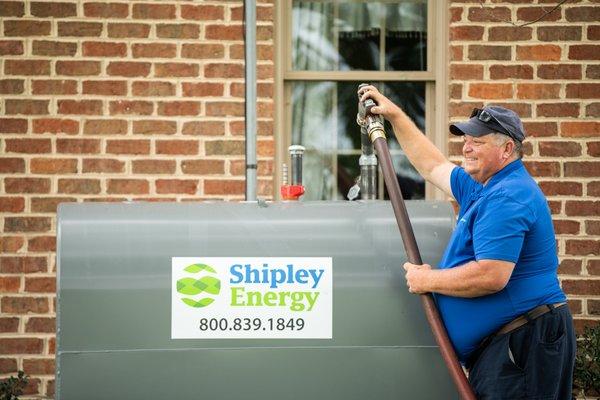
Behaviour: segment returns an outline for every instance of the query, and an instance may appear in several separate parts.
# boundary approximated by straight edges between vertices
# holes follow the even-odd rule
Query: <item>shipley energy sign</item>
[[[218,338],[332,338],[332,259],[324,257],[206,257],[202,258],[172,257],[172,306],[171,339]]]

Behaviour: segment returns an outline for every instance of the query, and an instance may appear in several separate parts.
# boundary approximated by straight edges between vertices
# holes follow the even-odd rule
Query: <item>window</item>
[[[447,128],[443,127],[443,134],[435,135],[435,106],[440,100],[442,84],[436,82],[435,64],[440,61],[440,55],[434,55],[435,44],[432,38],[435,17],[440,18],[431,1],[424,0],[374,1],[348,0],[325,0],[317,1],[288,0],[277,2],[277,18],[275,22],[277,47],[276,71],[276,123],[278,146],[278,178],[281,173],[281,163],[287,160],[287,145],[300,144],[306,147],[303,182],[307,189],[305,200],[343,200],[359,175],[360,129],[356,123],[358,84],[368,82],[377,85],[381,91],[404,109],[424,132],[444,148]],[[426,192],[424,181],[406,159],[388,124],[388,142],[402,191],[406,199],[423,199]],[[386,198],[382,177],[380,173],[378,198]],[[435,197],[429,187],[427,198]],[[274,187],[279,187],[279,178]]]

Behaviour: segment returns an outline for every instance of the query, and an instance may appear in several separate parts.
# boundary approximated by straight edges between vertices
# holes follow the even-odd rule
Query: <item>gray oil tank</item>
[[[59,207],[58,222],[57,400],[103,399],[290,399],[378,399],[458,399],[457,395],[422,312],[419,297],[407,293],[402,266],[406,257],[389,201],[356,202],[212,203],[182,203],[64,204]],[[331,260],[331,291],[324,293],[332,307],[321,322],[328,327],[331,338],[292,338],[292,332],[278,332],[264,320],[254,333],[264,338],[214,338],[172,339],[176,300],[173,257],[206,258],[269,258],[318,257]],[[407,205],[424,262],[435,265],[439,261],[455,220],[449,203],[410,201]],[[235,335],[243,322],[230,320],[219,335]],[[290,273],[286,279],[309,280],[310,274]],[[196,308],[201,313],[214,305]],[[213,280],[203,287],[208,293]]]

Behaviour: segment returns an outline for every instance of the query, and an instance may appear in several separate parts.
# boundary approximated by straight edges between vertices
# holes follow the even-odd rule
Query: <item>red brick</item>
[[[58,100],[58,113],[63,114],[88,115],[102,115],[102,101],[98,100]]]
[[[149,194],[149,184],[147,180],[131,179],[109,179],[107,185],[107,193],[112,194]]]
[[[262,61],[274,61],[274,47],[270,44],[266,45],[259,44],[257,47],[256,54],[257,60]],[[230,51],[229,54],[231,59],[239,59],[241,60],[245,58],[245,46],[240,44],[233,44],[229,46]]]
[[[568,137],[596,137],[600,136],[600,122],[594,121],[568,121],[564,122],[561,122],[561,136]]]
[[[450,64],[450,79],[455,80],[479,80],[483,79],[483,65],[463,64]]]
[[[21,279],[18,277],[0,277],[0,292],[3,293],[15,293],[19,292]]]
[[[197,155],[199,150],[199,144],[197,140],[157,140],[155,144],[156,148],[156,154],[184,155]]]
[[[576,299],[567,299],[569,309],[573,315],[582,314],[582,300]]]
[[[177,53],[177,49],[176,44],[172,43],[139,43],[132,45],[132,54],[134,58],[172,58],[176,57]]]
[[[146,24],[136,23],[108,23],[108,37],[113,38],[148,38],[150,30],[150,25]]]
[[[546,196],[569,195],[582,195],[582,184],[577,182],[567,182],[545,181],[538,184]]]
[[[175,160],[165,160],[147,159],[142,160],[132,160],[132,169],[133,173],[138,174],[171,174],[175,173],[176,169],[176,164]]]
[[[35,40],[33,43],[33,55],[52,56],[74,56],[77,51],[77,43],[71,42],[44,41],[43,41]]]
[[[30,10],[31,14],[35,17],[46,18],[52,17],[53,18],[63,18],[77,16],[76,3],[58,2],[32,2],[30,5]]]
[[[490,78],[494,80],[501,79],[533,79],[533,68],[529,65],[491,65],[489,71],[490,69]]]
[[[142,101],[129,101],[122,100],[118,101],[112,101],[109,103],[110,115],[149,115],[153,114],[154,106],[152,102]]]
[[[56,240],[55,236],[40,236],[38,237],[28,238],[28,252],[56,252]]]
[[[181,5],[181,16],[183,19],[196,20],[206,21],[211,20],[224,20],[224,7],[219,5]]]
[[[204,73],[206,77],[211,78],[244,78],[244,68],[242,64],[234,64],[220,63],[218,64],[209,64],[205,65]]]
[[[43,340],[35,338],[0,338],[0,354],[8,355],[11,354],[40,354],[43,350]],[[4,298],[1,305],[4,310]]]
[[[539,151],[541,156],[560,157],[567,157],[580,156],[582,148],[580,143],[575,142],[553,141],[543,141],[539,143]]]
[[[81,194],[96,194],[100,193],[100,181],[97,179],[58,179],[58,193]]]
[[[30,76],[37,75],[50,75],[50,62],[47,60],[5,60],[4,70],[6,75],[26,75]]]
[[[521,7],[517,9],[517,20],[525,22],[530,22],[542,17],[544,21],[557,21],[561,19],[561,13],[560,9],[555,10],[548,14],[548,9],[544,7]],[[508,18],[503,18],[506,20],[511,20],[510,13]]]
[[[5,274],[18,273],[16,274],[25,273],[31,273],[46,272],[47,268],[46,257],[36,257],[29,256],[25,257],[0,257],[0,272]]]
[[[561,48],[557,45],[517,45],[517,60],[542,61],[556,61],[560,60],[561,54]]]
[[[0,94],[19,94],[23,93],[24,89],[24,80],[18,79],[5,79],[0,81]]]
[[[30,162],[30,168],[32,173],[41,174],[49,174],[72,173],[77,173],[77,159],[47,158],[33,158]]]
[[[51,227],[51,218],[45,217],[5,217],[5,232],[45,232],[50,231]],[[36,179],[34,178],[28,178],[31,179]]]
[[[588,299],[587,301],[587,305],[588,313],[591,315],[600,315],[600,300]]]
[[[0,197],[1,202],[0,203],[0,211],[3,212],[18,213],[24,211],[24,206],[25,202],[23,197]]]
[[[6,318],[2,317],[0,320],[0,333],[16,333],[18,330],[19,322],[19,318],[14,317],[10,317]],[[5,363],[6,359],[0,359],[0,372],[1,374],[6,367]],[[15,367],[16,369],[16,362]]]
[[[594,177],[598,176],[598,171],[600,171],[600,161],[595,161],[583,162],[576,161],[574,162],[564,162],[564,172],[565,176],[572,177]],[[600,212],[600,207],[598,211]]]
[[[0,40],[0,55],[21,55],[24,53],[23,42],[15,40]]]
[[[45,118],[41,119],[36,119],[32,121],[34,133],[50,133],[57,134],[55,133],[76,134],[79,132],[79,122],[75,120],[66,119]]]
[[[104,119],[102,120],[87,120],[85,121],[83,133],[85,134],[100,135],[122,135],[127,133],[127,121],[123,120],[109,119]]]
[[[5,173],[21,173],[25,172],[25,163],[24,159],[20,158],[6,158],[2,157],[4,158],[0,158],[0,173],[4,174]]]
[[[490,27],[488,33],[488,41],[502,41],[504,42],[509,41],[516,41],[531,40],[532,36],[532,29],[528,27]]]
[[[204,194],[209,195],[236,195],[243,194],[245,190],[245,181],[243,180],[210,179],[206,179],[204,182]]]
[[[270,5],[262,6],[258,5],[256,9],[256,17],[258,21],[273,21],[273,15],[274,7]],[[242,21],[244,17],[244,10],[243,6],[239,6],[231,9],[231,19],[235,21]]]
[[[272,83],[258,83],[256,89],[258,98],[265,98],[272,99],[274,94],[274,89]],[[230,86],[230,96],[235,97],[245,97],[245,85],[242,83],[237,83],[233,82]]]
[[[107,68],[107,74],[113,76],[136,77],[143,77],[148,76],[150,72],[150,68],[151,64],[144,62],[110,62]]]
[[[245,154],[245,142],[241,140],[217,140],[213,141],[209,141],[205,142],[205,151],[207,156],[216,155],[241,155]]]
[[[264,160],[258,161],[258,167],[257,172],[258,176],[272,176],[274,171],[273,166],[273,162],[270,160]],[[245,175],[246,169],[245,160],[232,160],[230,163],[230,172],[232,175],[236,175],[240,176]]]
[[[24,242],[24,238],[21,236],[4,236],[0,238],[0,253],[14,253],[18,252],[23,248]],[[0,211],[4,206],[4,204],[0,205]]]
[[[478,26],[469,25],[465,26],[450,26],[450,41],[475,41],[482,40],[483,36],[484,28],[483,26]]]
[[[58,32],[59,36],[78,37],[98,37],[101,35],[103,27],[102,23],[98,22],[58,22]]]
[[[476,45],[468,45],[468,60],[511,60],[511,46],[498,46]]]
[[[225,134],[225,123],[222,121],[192,121],[188,122],[184,122],[182,132],[185,135],[194,135],[217,136],[221,136]]]
[[[480,7],[469,7],[467,19],[472,22],[497,22],[503,20],[511,20],[511,12],[509,8],[505,7],[488,7],[484,8]]]
[[[552,176],[556,177],[560,176],[560,164],[557,162],[549,162],[529,161],[525,161],[525,165],[530,174],[535,177],[543,177]]]
[[[60,95],[77,94],[77,81],[73,80],[32,80],[32,94],[53,94]]]
[[[537,29],[538,40],[547,42],[570,41],[577,41],[581,40],[582,36],[582,30],[580,26],[539,26]]]
[[[56,293],[56,277],[25,277],[25,292],[46,293]]]
[[[182,46],[181,56],[184,58],[201,59],[219,59],[223,58],[225,53],[224,46],[220,44],[197,43],[183,43]]]
[[[100,152],[100,139],[57,139],[56,145],[57,147],[57,153],[87,154],[98,153]]]
[[[580,224],[578,221],[568,220],[558,220],[554,219],[553,222],[555,233],[559,235],[566,234],[578,234],[580,231]]]
[[[513,94],[512,84],[492,83],[473,83],[469,85],[468,95],[471,97],[483,99],[500,99],[511,98]]]
[[[555,80],[560,79],[582,79],[582,69],[581,65],[561,64],[545,64],[543,65],[539,65],[537,75],[539,78],[546,79],[551,79]]]
[[[213,83],[201,82],[197,83],[187,82],[183,82],[182,85],[182,91],[184,96],[189,97],[219,96],[223,96],[224,92],[224,85],[221,83]]]
[[[461,7],[450,7],[450,24],[461,21],[464,9]]]
[[[182,161],[181,166],[182,172],[185,174],[206,175],[217,174],[224,174],[224,160],[208,160],[186,160]]]
[[[463,46],[450,46],[450,60],[453,61],[463,61]],[[476,51],[474,48],[474,56],[476,53],[479,57],[484,52],[478,49]],[[510,48],[508,48],[509,56],[508,60],[509,58],[510,60]]]
[[[567,84],[566,91],[566,98],[590,99],[600,98],[600,83],[571,83]]]
[[[49,317],[30,317],[27,322],[25,326],[25,332],[40,333],[55,333],[56,329],[56,325],[55,318]]]
[[[120,160],[112,159],[83,159],[83,166],[82,173],[120,173],[125,172],[125,162]]]
[[[5,152],[12,152],[29,154],[44,153],[49,153],[51,150],[51,143],[50,139],[6,139],[5,144],[6,142]]]
[[[565,17],[567,21],[576,22],[598,22],[600,19],[600,7],[596,6],[590,6],[586,7],[573,7],[565,9]]]
[[[87,17],[97,17],[109,19],[122,18],[127,18],[129,15],[129,5],[126,3],[112,3],[94,2],[89,3],[84,3],[84,15]]]
[[[200,114],[200,102],[192,101],[175,101],[171,102],[158,102],[158,114],[168,116],[186,115],[193,116]],[[209,114],[207,110],[207,114]]]
[[[171,194],[169,193],[178,194],[196,194],[198,186],[198,180],[167,179],[156,179],[156,192],[159,194]]]
[[[92,76],[100,74],[100,62],[96,61],[56,61],[56,71],[57,75],[78,76]]]
[[[198,39],[200,30],[199,25],[195,24],[158,24],[156,27],[156,33],[158,38],[186,39]]]
[[[51,25],[49,21],[25,20],[4,20],[4,36],[11,37],[45,36],[50,35]]]
[[[176,10],[174,5],[162,4],[143,4],[139,3],[133,5],[133,18],[140,19],[176,19]]]
[[[587,262],[586,266],[587,272],[591,275],[600,275],[600,259],[589,259]]]
[[[593,142],[589,141],[591,142],[587,142],[587,153],[591,156],[596,157],[600,157],[600,142]]]
[[[589,235],[600,235],[600,221],[585,221],[586,233]]]
[[[558,270],[558,274],[564,274],[577,275],[581,273],[582,261],[574,259],[563,259],[560,263]]]
[[[548,104],[537,104],[537,117],[579,117],[579,109],[580,107],[579,103],[552,103]]]
[[[199,68],[197,64],[175,63],[155,63],[155,77],[197,77],[199,72]]]
[[[524,83],[518,83],[517,86],[517,98],[522,99],[555,99],[560,97],[560,84],[546,84]]]
[[[83,56],[94,57],[123,57],[127,56],[127,47],[125,43],[109,42],[84,42],[82,45]]]
[[[579,295],[597,295],[597,293],[600,293],[600,280],[580,280],[562,280],[562,286],[563,290],[568,294]]]
[[[175,85],[169,82],[151,81],[137,81],[132,83],[132,91],[134,96],[159,96],[157,97],[174,96],[175,94]]]
[[[0,16],[5,17],[22,17],[24,14],[24,3],[16,1],[0,1]]]
[[[55,369],[55,364],[54,359],[23,359],[23,367],[25,371],[29,374],[42,375],[54,375]]]
[[[245,113],[245,106],[243,102],[226,102],[215,101],[206,103],[206,116],[243,116]]]
[[[205,39],[213,39],[222,41],[229,40],[243,40],[243,29],[242,25],[235,24],[237,25],[229,24],[231,25],[205,25]]]
[[[577,201],[573,200],[573,201],[570,200],[565,202],[565,211],[566,215],[571,216],[596,216],[600,214],[600,201],[578,200]]]
[[[139,121],[133,121],[133,133],[136,134],[154,135],[155,134],[175,134],[177,130],[176,123],[175,121],[146,120],[141,120]]]
[[[600,117],[600,102],[595,102],[597,103],[593,103],[586,105],[585,114],[588,117]]]
[[[108,96],[123,96],[127,94],[127,81],[118,81],[110,80],[106,81],[102,80],[103,81],[83,81],[83,94],[101,95]]]
[[[77,200],[73,197],[35,197],[31,199],[31,211],[33,212],[52,213],[56,213],[58,205],[61,203],[71,202],[75,202]]]
[[[137,140],[108,140],[107,145],[106,152],[110,154],[149,154],[150,150],[150,142],[147,140]]]
[[[480,108],[484,105],[482,101],[478,102],[449,102],[449,117],[453,117],[468,118],[474,108]],[[243,131],[240,132],[243,134]]]
[[[518,103],[513,100],[508,101],[510,102],[494,102],[494,105],[501,106],[508,109],[515,111],[521,118],[528,118],[532,116],[532,111],[530,103]]]
[[[7,118],[0,118],[0,133],[27,133],[27,119]]]
[[[271,26],[259,25],[257,27],[256,37],[258,41],[263,41],[272,40],[274,36],[273,31],[273,27]]]
[[[19,99],[6,99],[5,102],[5,112],[8,116],[12,114],[17,115],[21,114],[24,115],[44,115],[49,113],[48,108],[49,104],[49,100],[41,100]]]
[[[600,60],[600,45],[570,45],[569,48],[568,58],[572,60]]]

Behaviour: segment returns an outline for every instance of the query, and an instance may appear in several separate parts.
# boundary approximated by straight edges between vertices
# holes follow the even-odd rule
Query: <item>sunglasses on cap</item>
[[[508,135],[511,138],[516,141],[519,141],[500,121],[487,111],[484,109],[474,108],[469,118],[477,117],[478,120],[485,123],[489,123],[491,121],[495,122],[498,126],[502,128],[501,133]]]

